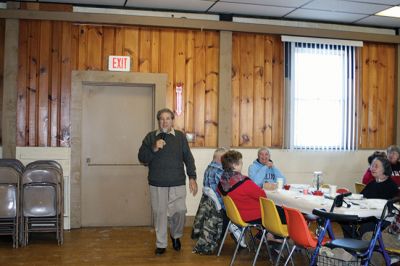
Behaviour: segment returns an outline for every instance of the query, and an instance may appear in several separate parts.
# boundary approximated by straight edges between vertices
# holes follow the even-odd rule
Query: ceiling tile
[[[166,1],[152,0],[128,0],[125,7],[136,8],[161,9],[170,10],[182,10],[189,11],[206,12],[209,8],[209,7],[213,5],[215,1],[195,0],[184,0],[186,1],[178,0],[170,0]]]
[[[400,28],[400,18],[385,17],[379,16],[369,16],[369,17],[362,19],[356,22],[357,25],[372,26],[377,26],[395,28]]]
[[[222,0],[218,2],[228,2],[235,3],[250,4],[269,5],[279,7],[299,7],[305,4],[311,0],[284,0],[286,1],[278,0]]]
[[[355,2],[361,2],[368,3],[390,5],[396,5],[400,4],[400,0],[374,0],[376,1],[372,0],[346,0],[344,1]]]
[[[103,5],[112,6],[121,7],[123,6],[125,1],[123,0],[47,0],[43,1],[39,1],[39,2],[43,2],[62,3],[77,4],[99,6],[105,6]]]
[[[323,21],[327,22],[329,21],[333,22],[346,23],[351,23],[365,17],[365,15],[358,14],[354,14],[338,12],[321,11],[317,10],[303,9],[298,9],[286,16],[284,18],[298,19],[314,21]]]
[[[280,17],[288,13],[293,10],[293,8],[283,7],[268,6],[249,4],[242,4],[234,3],[218,2],[209,10],[210,12],[235,14],[255,16],[276,17]]]
[[[335,11],[352,13],[365,14],[373,14],[386,9],[390,6],[385,5],[381,5],[365,3],[352,2],[348,1],[338,0],[332,0],[328,1],[324,0],[315,0],[305,5],[301,8],[308,9],[313,9],[331,11]]]

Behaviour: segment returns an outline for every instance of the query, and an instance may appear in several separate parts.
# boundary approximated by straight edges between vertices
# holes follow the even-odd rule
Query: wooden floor
[[[201,266],[228,265],[234,250],[234,243],[229,236],[220,257],[213,255],[209,256],[193,254],[192,249],[195,243],[190,237],[190,232],[191,228],[185,228],[185,234],[182,240],[182,250],[178,252],[172,249],[171,245],[167,248],[166,253],[161,256],[154,255],[155,243],[155,233],[152,227],[134,227],[112,228],[92,228],[74,229],[70,231],[65,231],[64,238],[64,244],[58,247],[56,241],[54,234],[40,234],[32,235],[28,246],[15,249],[12,248],[12,240],[7,236],[0,236],[0,265],[4,266],[15,265],[45,266],[50,265],[116,265],[197,265]],[[245,249],[240,251],[234,265],[251,265],[254,254]],[[295,265],[306,265],[307,261],[300,252],[295,255]],[[257,265],[270,265],[265,254],[259,258]]]

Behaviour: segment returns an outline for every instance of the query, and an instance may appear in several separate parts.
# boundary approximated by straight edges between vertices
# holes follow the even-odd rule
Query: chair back
[[[11,218],[16,217],[17,213],[17,198],[18,196],[17,187],[13,185],[0,184],[0,219],[5,218]]]
[[[62,182],[62,178],[63,178],[61,174],[57,169],[53,167],[49,167],[41,166],[42,167],[28,168],[27,168],[22,177],[22,183],[23,185],[31,183],[42,183],[59,184]]]
[[[248,224],[244,221],[243,220],[234,202],[230,196],[225,196],[224,195],[223,200],[225,206],[227,217],[235,224],[242,227],[248,226]]]
[[[286,217],[289,236],[297,246],[300,246],[306,248],[315,248],[317,244],[317,239],[313,238],[310,232],[306,221],[302,213],[298,209],[291,208],[284,206],[284,210]]]
[[[282,237],[288,237],[288,231],[287,226],[282,224],[281,220],[276,207],[275,203],[270,199],[268,199],[264,197],[260,197],[261,214],[263,227],[269,232],[275,235]]]
[[[56,169],[61,175],[62,177],[63,173],[63,170],[61,164],[56,161],[52,160],[37,160],[27,164],[26,169],[26,170],[30,169],[34,169],[38,168],[42,169],[43,167],[52,168]]]
[[[15,169],[17,171],[22,175],[25,169],[24,164],[23,166],[22,162],[17,159],[0,159],[0,166],[5,167],[11,167]]]
[[[353,185],[355,185],[355,192],[358,194],[360,194],[363,189],[364,189],[366,185],[362,183],[357,182]]]
[[[19,206],[18,207],[19,197],[19,186],[20,182],[21,174],[17,168],[16,168],[8,162],[5,164],[3,160],[3,164],[0,164],[0,218],[9,218],[16,217],[18,212]]]

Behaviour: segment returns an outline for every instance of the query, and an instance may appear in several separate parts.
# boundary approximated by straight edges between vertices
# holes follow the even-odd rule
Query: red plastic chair
[[[340,194],[342,194],[350,192],[347,188],[338,188],[336,192]]]
[[[287,222],[287,225],[289,236],[294,243],[293,247],[285,263],[286,266],[296,247],[301,247],[306,249],[310,249],[310,248],[314,249],[317,245],[318,241],[317,237],[311,232],[309,230],[308,225],[303,215],[300,211],[296,209],[283,206]],[[323,243],[324,243],[329,239],[324,239]]]

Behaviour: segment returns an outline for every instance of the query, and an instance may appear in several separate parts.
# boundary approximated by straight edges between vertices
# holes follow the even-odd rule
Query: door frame
[[[167,74],[153,73],[121,72],[93,71],[72,71],[71,80],[71,104],[70,108],[71,116],[71,178],[70,203],[71,217],[71,228],[81,228],[81,160],[82,108],[82,94],[85,85],[105,85],[128,86],[146,85],[153,90],[153,98],[154,108],[153,112],[154,126],[155,130],[158,125],[155,116],[156,111],[165,107],[166,90],[167,82]]]

